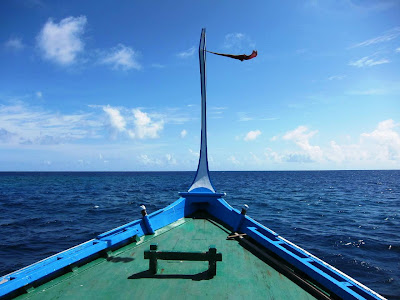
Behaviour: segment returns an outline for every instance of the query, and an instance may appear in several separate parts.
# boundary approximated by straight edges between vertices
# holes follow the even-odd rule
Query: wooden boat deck
[[[310,294],[245,248],[236,240],[226,240],[230,232],[225,227],[208,219],[198,218],[183,218],[159,230],[152,236],[141,236],[138,240],[108,254],[108,258],[98,258],[46,283],[31,289],[29,293],[21,295],[18,299],[148,299],[206,298],[217,299],[316,299]],[[217,263],[217,275],[211,279],[207,274],[208,262],[200,261],[180,261],[158,260],[158,272],[155,276],[149,273],[149,260],[144,260],[144,251],[149,250],[152,243],[158,243],[158,251],[179,251],[184,252],[207,251],[210,245],[215,245],[218,252],[222,254],[222,261]]]

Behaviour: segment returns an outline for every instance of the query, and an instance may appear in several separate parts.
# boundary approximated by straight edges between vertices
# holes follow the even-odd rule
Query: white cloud
[[[390,119],[380,122],[375,130],[369,133],[365,133],[361,134],[361,143],[366,146],[371,150],[369,152],[379,160],[400,160],[400,137],[399,133],[394,130],[400,126],[400,124],[395,123],[392,119]]]
[[[366,56],[356,61],[353,61],[349,62],[349,65],[361,68],[362,67],[371,67],[371,66],[383,64],[391,62],[389,60],[385,58],[376,60],[375,59],[368,56]]]
[[[43,164],[49,166],[53,163],[52,162],[48,160],[45,160],[44,162],[43,160]]]
[[[244,138],[245,141],[250,141],[255,140],[260,134],[261,136],[261,131],[259,130],[254,130],[256,131],[252,131],[248,132]]]
[[[184,129],[183,129],[180,134],[181,138],[185,138],[187,134],[187,131]]]
[[[144,165],[161,166],[173,166],[177,165],[177,161],[172,154],[167,153],[167,154],[159,156],[156,155],[140,154],[137,158],[140,163]]]
[[[396,27],[379,36],[359,43],[352,46],[351,48],[367,46],[374,44],[391,41],[391,40],[395,39],[400,36],[400,27]]]
[[[347,77],[345,76],[347,75],[335,75],[331,76],[327,79],[330,80],[341,80]]]
[[[145,164],[151,164],[152,162],[152,161],[147,155],[143,154],[139,156],[139,158],[142,163]]]
[[[22,50],[25,46],[22,41],[22,39],[18,38],[11,38],[4,44],[6,48],[18,51],[18,50]]]
[[[161,69],[167,67],[165,65],[157,63],[153,63],[151,66],[151,67]]]
[[[188,149],[190,154],[195,157],[198,158],[199,158],[199,152],[196,152],[191,149]]]
[[[371,132],[363,133],[360,136],[359,143],[344,145],[340,145],[333,141],[330,142],[330,148],[326,149],[325,154],[326,158],[337,163],[343,163],[352,164],[359,163],[372,165],[376,165],[377,162],[382,169],[382,163],[386,165],[398,165],[400,162],[400,134],[396,130],[400,125],[395,123],[392,119],[388,119],[379,123],[376,129]]]
[[[238,112],[239,121],[242,121],[247,122],[245,121],[250,121],[254,120],[254,118],[249,116],[248,113],[244,112]]]
[[[149,157],[147,154],[141,154],[138,158],[138,159],[142,164],[147,165],[162,165],[162,163],[160,159],[154,158]]]
[[[37,107],[33,107],[22,103],[12,105],[0,105],[0,140],[8,144],[12,144],[16,145],[21,144],[57,144],[79,140],[90,138],[98,138],[103,124],[90,113],[64,114],[54,112]]]
[[[245,37],[245,35],[241,33],[230,33],[226,35],[225,34],[224,44],[224,48],[230,49],[233,48],[242,48],[242,43]]]
[[[228,161],[230,161],[232,163],[236,165],[240,165],[240,161],[237,160],[235,156],[231,155],[228,159]]]
[[[37,91],[36,93],[36,97],[40,99],[41,99],[43,95],[41,91]]]
[[[387,92],[383,89],[368,89],[366,90],[356,90],[347,92],[347,94],[352,95],[382,95],[386,93]]]
[[[121,116],[120,111],[116,108],[110,107],[112,106],[106,105],[108,106],[103,107],[103,109],[107,114],[109,117],[110,124],[112,128],[120,132],[121,132],[125,131],[126,123],[126,122],[123,116]]]
[[[246,35],[242,33],[230,33],[226,35],[225,35],[223,47],[228,50],[235,51],[247,51],[252,50],[248,48],[253,48],[255,47],[255,43]]]
[[[376,129],[370,132],[360,134],[358,143],[346,144],[341,145],[334,141],[330,141],[329,145],[323,148],[315,145],[311,145],[309,140],[319,131],[310,131],[306,126],[300,126],[294,130],[286,133],[283,137],[284,140],[292,141],[299,147],[301,151],[287,150],[281,153],[277,153],[270,149],[265,153],[267,160],[278,162],[284,162],[309,163],[313,162],[320,163],[326,163],[331,162],[335,163],[334,168],[341,168],[346,169],[350,167],[361,166],[385,168],[389,166],[398,167],[400,160],[400,137],[399,130],[400,124],[396,123],[391,119],[388,119],[379,123]]]
[[[264,154],[268,162],[269,161],[275,162],[279,163],[282,162],[283,158],[282,155],[281,155],[269,148],[267,148],[265,153]]]
[[[123,108],[115,108],[108,105],[106,106],[102,106],[103,109],[107,114],[109,118],[109,124],[113,130],[112,137],[115,138],[117,137],[117,133],[122,133],[133,139],[158,138],[159,136],[159,132],[163,129],[164,121],[161,119],[157,121],[153,121],[147,113],[143,112],[139,109],[130,110]]]
[[[193,56],[195,52],[196,48],[194,46],[190,48],[177,54],[178,57],[183,58],[187,58]]]
[[[117,69],[127,70],[134,69],[141,70],[141,65],[137,61],[137,53],[133,49],[122,44],[120,44],[115,47],[111,49],[108,53],[103,54],[100,63],[105,64],[111,65],[113,69]]]
[[[84,31],[87,20],[85,16],[78,17],[69,17],[62,20],[58,23],[54,23],[52,19],[48,20],[37,37],[38,46],[41,50],[44,57],[45,58],[61,65],[68,65],[74,63],[79,53],[84,50],[84,44],[81,38]]]
[[[223,116],[224,110],[228,109],[225,107],[210,107],[209,106],[208,111],[209,118],[216,119],[221,119]]]
[[[248,113],[244,112],[239,112],[237,113],[239,120],[239,121],[243,122],[259,120],[257,121],[273,121],[278,119],[279,118],[273,117],[264,117],[256,116],[258,117],[252,116],[251,117]]]
[[[141,139],[146,138],[156,138],[160,137],[158,136],[159,132],[163,129],[163,124],[164,124],[163,120],[161,120],[157,122],[152,121],[148,114],[143,112],[138,109],[134,109],[133,112],[135,119],[134,123],[135,125],[135,132],[137,137]]]
[[[13,140],[16,135],[13,133],[3,128],[0,128],[0,142],[3,143],[7,143]]]
[[[314,146],[310,145],[309,139],[310,139],[319,131],[309,131],[309,129],[305,126],[300,126],[295,129],[295,130],[287,132],[283,137],[284,140],[287,140],[295,142],[295,144],[299,146],[312,160],[321,160],[322,156],[322,151],[320,147],[318,146]]]
[[[167,164],[172,165],[176,165],[177,163],[176,159],[172,156],[174,155],[168,154],[165,155]]]
[[[400,53],[400,47],[399,47],[395,49],[395,52]]]

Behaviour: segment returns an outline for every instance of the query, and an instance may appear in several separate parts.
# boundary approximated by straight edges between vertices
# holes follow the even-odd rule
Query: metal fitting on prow
[[[247,204],[244,204],[242,208],[241,214],[244,215],[246,215],[247,211],[249,207]]]
[[[147,216],[147,214],[146,207],[144,205],[140,205],[141,211],[141,213],[143,217],[146,216]]]

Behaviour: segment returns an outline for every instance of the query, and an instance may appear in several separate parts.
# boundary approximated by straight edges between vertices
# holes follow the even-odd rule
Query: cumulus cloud
[[[183,58],[187,58],[193,56],[195,52],[196,48],[194,46],[190,48],[177,54],[178,57]]]
[[[107,52],[102,54],[102,58],[100,59],[100,63],[110,65],[113,67],[111,68],[118,70],[118,69],[127,70],[133,69],[140,70],[141,66],[137,61],[137,53],[133,49],[122,44],[121,43]]]
[[[120,111],[116,108],[110,107],[112,106],[106,105],[108,106],[103,107],[104,112],[106,112],[109,118],[111,128],[112,128],[117,131],[121,132],[125,131],[126,122],[124,118],[123,116],[122,118]]]
[[[278,162],[278,163],[282,162],[283,158],[282,155],[274,151],[270,148],[267,148],[265,153],[264,154],[267,160],[267,161]]]
[[[251,141],[257,139],[258,136],[261,135],[261,131],[259,130],[254,130],[256,131],[252,131],[248,132],[244,138],[245,141]]]
[[[380,122],[375,130],[369,133],[365,133],[361,134],[361,144],[370,146],[372,145],[375,147],[368,147],[379,159],[384,160],[396,160],[400,159],[400,136],[396,129],[400,124],[396,124],[392,119],[390,119]]]
[[[22,41],[22,39],[18,38],[11,38],[4,44],[6,48],[11,49],[16,51],[21,50],[25,47],[25,46]]]
[[[129,110],[124,108],[118,108],[108,105],[102,107],[104,112],[107,114],[109,121],[109,125],[112,130],[112,138],[116,138],[119,133],[122,133],[133,139],[158,138],[160,132],[163,129],[164,121],[161,119],[157,121],[153,121],[148,114],[138,109]]]
[[[349,65],[352,66],[358,67],[358,68],[375,66],[376,65],[385,64],[390,62],[389,60],[385,58],[379,59],[375,59],[368,56],[366,56],[356,61],[353,61],[349,62]]]
[[[309,141],[314,135],[318,133],[318,131],[309,131],[309,129],[305,126],[300,126],[298,127],[292,131],[287,132],[283,137],[284,140],[293,141],[297,145],[313,160],[321,160],[322,156],[322,152],[320,147],[318,146],[312,146]]]
[[[136,136],[141,139],[146,138],[157,138],[159,137],[159,133],[163,128],[163,124],[164,124],[163,120],[161,120],[157,122],[152,121],[148,114],[143,112],[138,109],[134,109],[133,111],[135,119],[134,124],[135,122],[135,128]]]
[[[180,134],[181,138],[185,138],[187,134],[187,131],[184,129],[183,129]]]
[[[58,23],[53,22],[50,18],[43,27],[37,38],[38,47],[42,52],[44,58],[61,65],[69,65],[75,62],[79,53],[81,53],[84,49],[84,45],[82,38],[87,20],[85,16],[81,16],[77,17],[68,17],[62,20]]]
[[[305,126],[300,126],[293,130],[286,133],[282,138],[283,140],[292,141],[298,146],[300,151],[296,150],[287,150],[281,153],[275,152],[270,148],[265,154],[267,161],[282,162],[311,163],[311,162],[324,163],[332,162],[343,168],[360,165],[369,166],[376,166],[376,163],[380,163],[379,167],[386,166],[398,166],[400,162],[400,137],[399,130],[400,124],[391,119],[380,122],[374,130],[370,132],[361,133],[357,143],[339,144],[335,141],[331,141],[326,147],[322,147],[310,144],[310,139],[319,131],[311,131]]]

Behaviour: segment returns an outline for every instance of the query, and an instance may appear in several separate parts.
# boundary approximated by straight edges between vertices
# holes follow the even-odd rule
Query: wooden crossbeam
[[[209,261],[208,276],[212,277],[216,275],[216,261],[222,261],[222,254],[217,252],[216,246],[211,245],[208,252],[183,252],[161,251],[157,251],[158,247],[157,243],[150,245],[150,250],[144,251],[144,259],[149,259],[149,271],[153,274],[157,274],[157,260],[168,260],[191,261]]]

